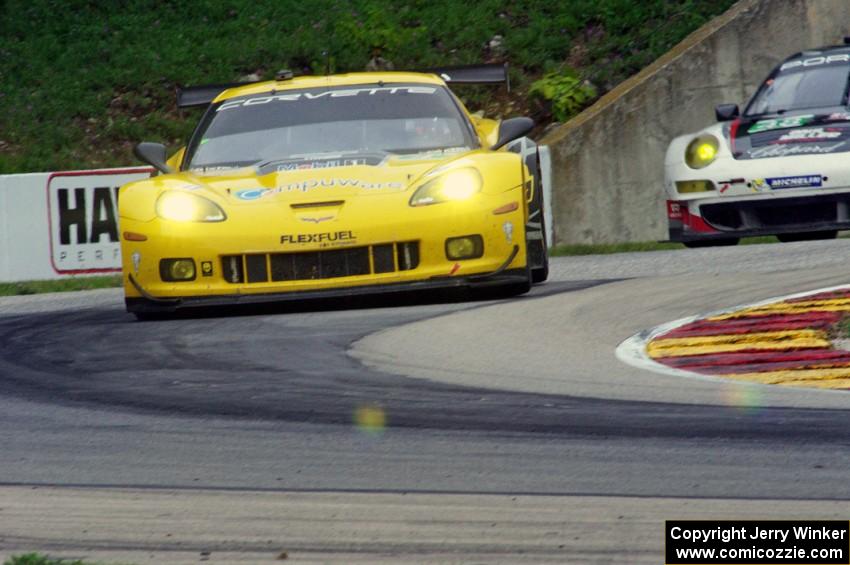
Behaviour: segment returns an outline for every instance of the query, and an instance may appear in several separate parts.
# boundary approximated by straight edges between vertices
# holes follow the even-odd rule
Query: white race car
[[[802,52],[791,56],[773,70],[741,113],[736,104],[721,104],[714,109],[718,123],[699,132],[674,138],[668,149],[665,160],[665,186],[670,240],[692,247],[711,245],[735,245],[742,236],[775,235],[782,241],[835,238],[838,230],[850,229],[850,110],[847,103],[850,83],[850,44]]]

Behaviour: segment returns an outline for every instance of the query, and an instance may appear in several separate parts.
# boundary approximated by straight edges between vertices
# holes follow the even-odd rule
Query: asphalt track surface
[[[793,292],[850,282],[846,265],[850,240],[556,259],[550,281],[517,299],[469,301],[444,295],[352,303],[312,303],[273,311],[236,310],[210,316],[141,323],[126,313],[116,290],[0,300],[0,557],[28,549],[145,562],[259,562],[285,550],[293,561],[550,562],[661,562],[660,534],[664,518],[806,517],[846,519],[850,506],[850,394],[841,392],[802,391],[724,384],[655,374],[625,365],[614,358],[615,345],[635,332],[688,315]],[[385,427],[357,425],[362,409],[382,411]]]

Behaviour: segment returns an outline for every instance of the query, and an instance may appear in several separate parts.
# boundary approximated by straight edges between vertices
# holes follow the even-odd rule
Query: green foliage
[[[93,565],[89,562],[85,562],[80,560],[74,560],[54,559],[40,554],[32,553],[9,557],[4,563],[4,565]]]
[[[567,2],[484,0],[463,3],[456,0],[334,0],[255,2],[247,0],[196,0],[192,2],[57,0],[0,0],[0,173],[36,171],[131,164],[131,145],[144,139],[166,142],[172,150],[182,145],[198,118],[197,111],[177,111],[174,102],[175,86],[234,81],[251,72],[270,79],[282,67],[301,73],[362,71],[377,48],[398,70],[505,60],[510,62],[515,111],[525,111],[524,91],[536,78],[567,63],[603,91],[645,66],[708,19],[729,7],[735,0],[571,0]],[[506,107],[505,92],[491,87],[458,90],[472,110]],[[495,35],[503,36],[502,47],[492,51],[488,44]]]
[[[39,281],[27,281],[7,283],[0,283],[0,296],[6,296],[27,295],[52,292],[62,292],[117,287],[123,282],[121,276],[114,276],[97,276],[66,278],[57,280]],[[27,562],[21,562],[22,565]]]
[[[608,254],[632,252],[642,252],[684,249],[684,245],[680,243],[646,241],[648,242],[630,242],[606,244],[572,244],[558,245],[550,249],[550,256],[574,256]],[[757,237],[742,238],[740,243],[744,245],[779,243],[778,239],[774,236],[755,236]]]
[[[596,90],[589,82],[584,81],[573,72],[569,71],[563,74],[551,73],[534,82],[529,89],[529,97],[544,102],[548,102],[551,106],[551,112],[557,121],[564,122],[568,120],[578,113],[597,96]]]

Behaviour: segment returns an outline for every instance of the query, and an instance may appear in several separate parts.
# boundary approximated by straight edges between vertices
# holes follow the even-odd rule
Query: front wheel
[[[525,269],[525,275],[524,280],[513,282],[498,286],[481,289],[479,289],[479,297],[486,299],[495,299],[508,298],[528,293],[532,287],[532,281],[533,277],[531,268],[527,266]]]
[[[547,280],[549,275],[549,265],[548,250],[546,244],[545,238],[538,243],[535,241],[529,242],[527,249],[530,256],[533,252],[536,256],[533,262],[535,266],[531,268],[531,279],[533,284],[541,283]]]
[[[739,238],[724,238],[720,239],[686,241],[682,243],[688,248],[701,248],[717,246],[733,246],[738,244],[740,240]]]
[[[794,242],[803,241],[824,240],[835,239],[838,234],[838,230],[831,230],[825,231],[804,232],[779,234],[775,237],[781,242]]]
[[[132,313],[138,321],[143,322],[162,321],[174,319],[176,315],[174,312],[159,312],[137,311]]]
[[[528,293],[531,289],[532,285],[532,279],[530,276],[529,279],[521,283],[514,283],[507,285],[499,292],[500,296],[507,297],[512,297]]]
[[[548,257],[547,257],[543,266],[532,270],[532,282],[535,284],[544,282],[548,279],[549,271]]]

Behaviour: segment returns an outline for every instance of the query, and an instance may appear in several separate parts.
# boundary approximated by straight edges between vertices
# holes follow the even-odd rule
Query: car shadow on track
[[[468,303],[476,304],[505,298],[490,293],[470,292],[464,289],[412,291],[381,295],[317,298],[276,303],[231,305],[186,309],[171,313],[148,314],[142,321],[177,319],[190,319],[283,314],[388,308]]]
[[[536,285],[529,293],[516,296],[505,296],[496,289],[468,289],[464,288],[399,292],[398,293],[361,296],[317,298],[276,303],[231,305],[188,309],[170,313],[148,314],[143,321],[178,319],[196,319],[238,316],[256,316],[282,314],[410,307],[455,304],[468,304],[467,308],[474,308],[494,303],[542,298],[558,294],[582,289],[613,281],[609,280],[552,282]]]

